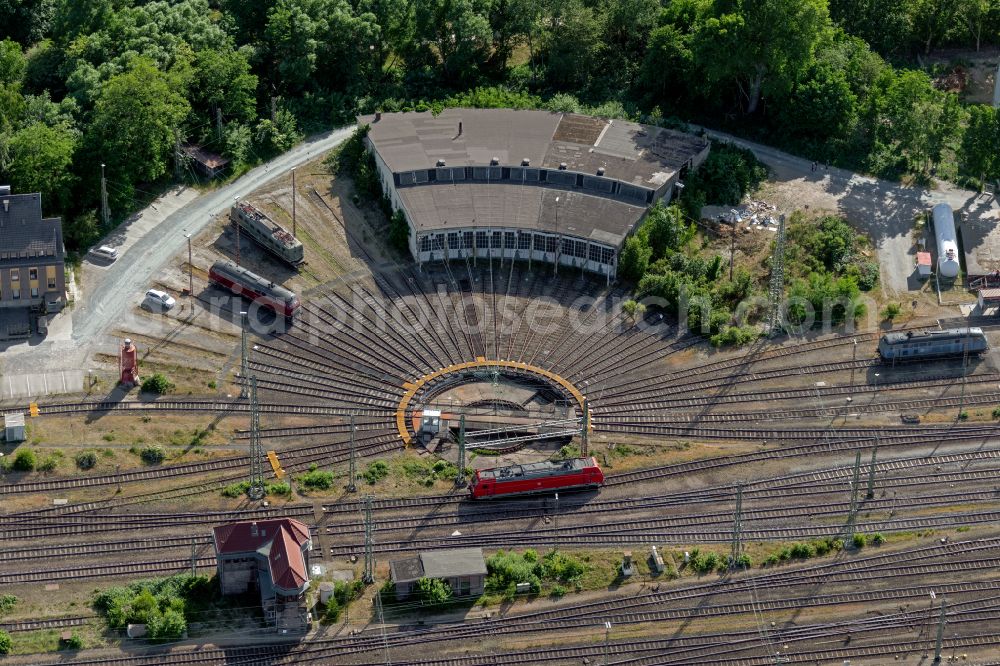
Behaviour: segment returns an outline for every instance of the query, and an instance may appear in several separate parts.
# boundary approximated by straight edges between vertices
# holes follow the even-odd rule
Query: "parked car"
[[[170,310],[176,303],[175,299],[166,292],[154,289],[152,289],[146,292],[141,307],[150,311],[164,312]]]
[[[95,257],[112,262],[116,260],[118,256],[118,249],[108,246],[101,246],[91,251]]]

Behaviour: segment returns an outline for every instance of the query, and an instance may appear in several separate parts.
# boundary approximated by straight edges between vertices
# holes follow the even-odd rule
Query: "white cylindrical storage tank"
[[[334,594],[335,588],[333,583],[325,582],[320,584],[319,589],[320,596],[319,599],[322,604],[327,604]]]
[[[958,253],[953,211],[950,205],[945,202],[934,206],[932,213],[938,252],[938,274],[942,277],[952,278],[958,275],[960,268]]]

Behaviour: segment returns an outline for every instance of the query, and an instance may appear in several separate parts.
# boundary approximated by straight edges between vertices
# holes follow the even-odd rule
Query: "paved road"
[[[232,204],[235,197],[243,197],[300,165],[331,149],[350,136],[354,127],[349,127],[312,138],[262,166],[258,167],[231,183],[196,199],[166,217],[119,257],[117,261],[105,271],[99,283],[91,285],[73,312],[73,340],[88,341],[97,337],[129,308],[153,278],[186,244],[185,232],[196,234],[208,224],[213,217],[227,210]]]
[[[861,175],[834,167],[812,170],[812,162],[773,148],[709,129],[709,136],[748,148],[763,162],[771,168],[773,182],[767,188],[783,195],[790,209],[811,203],[812,207],[838,211],[856,225],[868,231],[876,245],[882,272],[883,289],[891,296],[919,287],[914,275],[915,251],[912,236],[915,215],[937,203],[947,202],[956,210],[966,212],[967,220],[963,233],[967,253],[974,252],[980,257],[988,256],[997,239],[987,237],[995,226],[998,207],[996,200],[944,183],[936,189],[908,186],[899,183]],[[934,240],[930,237],[929,242],[933,250]]]
[[[313,137],[273,160],[250,171],[235,181],[209,193],[196,197],[190,189],[181,188],[164,195],[149,207],[130,218],[135,221],[123,225],[112,234],[121,253],[117,261],[105,268],[86,266],[85,291],[70,311],[56,319],[58,332],[51,329],[49,337],[42,341],[19,343],[2,348],[2,369],[5,374],[37,373],[51,370],[88,367],[90,352],[100,350],[106,331],[131,316],[130,310],[158,272],[186,245],[185,233],[197,234],[217,215],[229,209],[235,197],[244,197],[273,180],[332,149],[352,134],[352,126]],[[186,202],[168,215],[163,212]],[[71,321],[61,320],[67,314],[71,314]]]

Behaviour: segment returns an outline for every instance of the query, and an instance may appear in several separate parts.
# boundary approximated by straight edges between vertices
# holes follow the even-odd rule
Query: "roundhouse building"
[[[549,262],[615,277],[620,248],[654,202],[672,197],[679,181],[706,159],[710,146],[705,139],[681,132],[624,121],[543,111],[498,109],[449,109],[436,116],[429,113],[379,113],[357,119],[370,127],[366,141],[375,158],[383,188],[394,210],[403,210],[409,226],[409,249],[418,263],[470,257],[488,257]]]

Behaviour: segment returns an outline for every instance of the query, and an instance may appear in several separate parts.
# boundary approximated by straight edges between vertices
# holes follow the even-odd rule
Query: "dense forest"
[[[818,159],[891,177],[939,175],[973,184],[1000,177],[1000,121],[991,106],[962,104],[956,95],[936,87],[935,70],[919,68],[921,56],[944,46],[976,51],[1000,41],[1000,3],[990,0],[159,0],[0,0],[0,179],[21,191],[42,191],[47,213],[64,215],[69,246],[84,247],[104,231],[96,211],[101,163],[106,164],[112,211],[118,220],[165,184],[192,174],[175,149],[180,142],[196,142],[233,160],[235,172],[290,147],[305,133],[350,122],[357,112],[433,108],[454,104],[554,108],[674,124],[689,121],[725,128]]]

